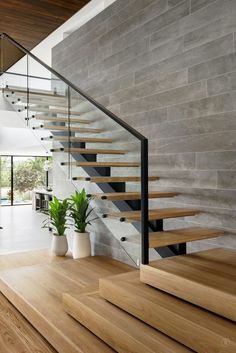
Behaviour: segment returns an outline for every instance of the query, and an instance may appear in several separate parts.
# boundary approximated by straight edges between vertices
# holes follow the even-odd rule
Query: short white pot
[[[73,241],[73,245],[72,254],[74,259],[77,259],[91,256],[91,249],[90,234],[86,232],[87,233],[80,233],[76,231],[74,233]]]
[[[52,253],[53,253],[57,256],[65,256],[68,250],[68,244],[66,235],[60,236],[56,234],[53,234],[52,238],[51,249]]]

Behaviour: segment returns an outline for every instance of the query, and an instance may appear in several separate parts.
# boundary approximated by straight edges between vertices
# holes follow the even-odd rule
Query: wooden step
[[[29,107],[29,110],[33,112],[44,112],[50,114],[57,114],[71,116],[79,116],[81,115],[80,112],[70,111],[70,113],[68,113],[68,109],[62,109],[46,108],[38,106],[31,106],[33,107]],[[26,107],[25,108],[26,110]]]
[[[112,139],[106,138],[102,138],[84,137],[77,137],[69,136],[71,137],[65,136],[56,136],[50,135],[50,136],[43,138],[40,139],[43,140],[48,140],[53,139],[54,141],[67,142],[75,142],[100,143],[111,143],[113,142]]]
[[[26,266],[0,272],[0,290],[5,297],[20,311],[35,328],[55,349],[59,353],[110,353],[115,351],[108,346],[85,328],[73,319],[64,311],[62,301],[62,294],[67,291],[78,293],[83,292],[86,286],[98,286],[98,282],[99,278],[132,270],[132,268],[117,261],[104,257],[90,257],[85,259],[75,260],[65,257],[59,260],[51,255],[53,263],[30,266]],[[28,353],[33,353],[33,351],[27,350]],[[41,349],[39,352],[45,353]],[[1,353],[6,353],[1,351],[1,345],[0,348]],[[18,349],[17,353],[21,353]]]
[[[46,90],[32,89],[32,88],[27,92],[26,88],[17,87],[13,86],[8,86],[10,87],[4,88],[4,90],[5,92],[18,93],[25,95],[29,93],[29,94],[36,95],[47,96],[55,98],[66,98],[66,96],[64,95],[59,94],[55,93],[52,91]]]
[[[155,220],[173,218],[189,216],[193,216],[200,213],[201,211],[195,209],[179,208],[167,208],[163,209],[155,209],[149,210],[149,220]],[[106,214],[103,214],[103,218],[114,218],[118,219],[122,222],[136,222],[141,220],[141,211],[129,211],[127,212],[118,212]]]
[[[140,271],[135,271],[127,274],[123,274],[100,280],[99,292],[102,297],[127,312],[179,342],[196,352],[203,353],[214,353],[218,352],[225,353],[236,353],[236,345],[235,324],[223,318],[182,300],[140,282]],[[195,295],[194,290],[191,288],[191,293]]]
[[[125,176],[121,177],[74,177],[71,179],[75,180],[79,180],[88,181],[96,183],[114,183],[133,182],[140,182],[141,180],[141,178],[140,177],[132,176]],[[149,181],[155,181],[159,180],[159,178],[154,176],[150,176],[152,177],[149,177]]]
[[[223,236],[224,232],[221,230],[212,229],[195,227],[193,228],[189,228],[170,230],[166,231],[156,232],[149,233],[149,248],[153,248],[164,247],[169,245],[178,244],[200,240],[208,239]]]
[[[83,128],[71,126],[70,127],[66,126],[47,125],[46,125],[40,125],[39,128],[55,131],[67,131],[69,130],[74,132],[91,133],[99,133],[104,131],[105,130],[97,129],[87,128]]]
[[[36,120],[45,121],[68,123],[72,123],[89,124],[93,122],[94,121],[82,119],[76,118],[70,118],[70,120],[67,119],[69,118],[53,117],[41,115],[35,115],[37,116],[33,116]]]
[[[100,297],[98,293],[89,293],[84,295],[66,294],[63,296],[64,308],[70,315],[96,335],[116,351],[120,353],[128,352],[131,353],[155,353],[159,352],[164,353],[186,353],[191,351],[160,332],[150,327],[144,323],[118,308],[109,303]]]
[[[106,168],[113,167],[139,167],[140,165],[139,163],[133,162],[62,162],[61,165],[66,166],[70,165],[80,167],[95,167],[93,168],[102,167],[108,167]]]
[[[66,100],[66,98],[55,97],[55,100],[53,97],[39,96],[31,96],[30,94],[29,98],[29,102],[30,104],[34,104],[44,106],[62,107],[64,108],[68,106],[68,100]],[[17,97],[12,96],[13,100],[15,98],[19,101],[17,102],[21,102],[26,105],[28,102],[27,95],[20,95],[16,96]],[[76,102],[76,100],[72,103],[78,103],[78,99]]]
[[[232,256],[236,259],[236,250],[226,249],[213,249],[207,251],[170,258],[165,259],[141,266],[141,281],[204,308],[227,318],[236,322],[236,264],[231,261]],[[208,258],[208,253],[211,256]]]
[[[96,193],[89,195],[92,196],[94,198],[104,200],[114,201],[119,200],[140,200],[141,198],[141,193],[139,192],[119,192],[115,193]],[[149,193],[149,197],[150,199],[155,198],[165,198],[174,197],[178,195],[177,193],[173,192],[166,192],[159,191],[155,192],[151,192]]]
[[[103,149],[99,149],[81,148],[76,148],[70,147],[72,148],[64,148],[64,152],[71,153],[88,154],[108,154],[119,155],[123,155],[127,153],[128,152],[127,150]]]

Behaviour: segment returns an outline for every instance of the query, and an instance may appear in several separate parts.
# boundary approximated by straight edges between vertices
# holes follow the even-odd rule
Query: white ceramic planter
[[[52,239],[51,247],[51,251],[57,256],[65,256],[68,250],[68,244],[66,235],[60,236],[53,234]]]
[[[88,233],[80,233],[76,231],[74,232],[73,243],[73,247],[72,254],[74,259],[77,259],[91,256],[91,249],[90,234]]]

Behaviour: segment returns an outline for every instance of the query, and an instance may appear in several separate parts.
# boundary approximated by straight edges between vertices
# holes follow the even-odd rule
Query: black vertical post
[[[50,171],[46,170],[45,177],[46,181],[45,179],[46,189],[48,189],[49,183],[49,172]],[[46,158],[47,162],[49,159],[47,156]]]
[[[71,169],[72,171],[72,166],[70,165],[71,161],[71,150],[70,152],[71,146],[71,116],[70,118],[71,112],[71,99],[70,94],[71,94],[69,85],[68,87],[67,85],[67,90],[68,108],[68,179],[72,179],[72,174]]]
[[[149,219],[148,194],[148,141],[147,139],[143,139],[142,141],[141,139],[141,234],[142,256],[142,264],[148,264],[149,262],[149,228],[148,223]]]
[[[27,123],[27,127],[29,124],[29,58],[28,53],[26,57],[27,63],[26,67],[27,71],[27,76],[26,74],[27,83],[26,81],[27,86],[26,89],[27,89],[26,93],[27,91],[27,121],[26,119]]]
[[[11,206],[13,206],[14,200],[14,186],[13,184],[14,182],[13,177],[14,179],[13,164],[13,156],[11,156],[11,193],[10,191],[11,199]]]

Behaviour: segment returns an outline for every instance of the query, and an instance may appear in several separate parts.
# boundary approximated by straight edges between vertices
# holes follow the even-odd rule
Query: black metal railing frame
[[[64,82],[67,86],[75,91],[110,118],[136,138],[140,141],[141,147],[141,260],[142,264],[149,264],[149,215],[148,192],[148,139],[136,130],[114,114],[101,104],[96,101],[85,92],[72,83],[67,79],[37,57],[12,38],[6,33],[0,33],[0,39],[6,38],[9,41],[15,46],[27,55],[27,76],[29,77],[28,73],[29,68],[28,57],[30,57],[36,61],[44,67],[60,80]],[[29,98],[29,87],[27,87],[27,102]],[[70,111],[70,104],[68,107],[68,114]],[[70,120],[69,123],[70,126]]]

